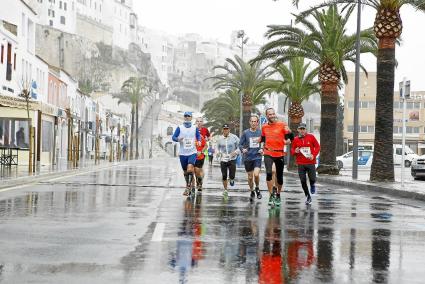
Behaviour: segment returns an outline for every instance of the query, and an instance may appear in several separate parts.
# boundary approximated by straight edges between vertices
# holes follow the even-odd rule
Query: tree
[[[136,153],[135,158],[138,159],[139,157],[139,151],[138,147],[139,143],[139,108],[142,102],[147,99],[151,97],[151,93],[152,89],[148,82],[147,78],[141,77],[131,77],[123,83],[120,93],[113,96],[119,99],[118,103],[126,102],[131,104],[131,124],[130,147],[130,159],[133,159],[133,145],[135,139],[136,141]]]
[[[260,62],[249,63],[240,58],[239,56],[235,55],[235,59],[226,58],[226,63],[228,64],[214,66],[214,69],[224,71],[223,73],[207,78],[214,80],[213,87],[216,89],[232,89],[242,94],[243,120],[243,129],[249,128],[249,121],[254,104],[253,99],[254,97],[263,96],[268,92],[264,87],[264,83],[270,74],[268,70],[268,66],[262,67]]]
[[[270,26],[266,34],[267,39],[274,39],[263,46],[256,60],[274,59],[276,65],[296,57],[303,57],[316,62],[319,66],[318,78],[321,85],[321,118],[320,137],[327,137],[321,141],[320,165],[317,172],[329,174],[338,174],[338,169],[336,165],[336,134],[337,108],[339,101],[338,88],[341,84],[341,78],[345,84],[348,80],[344,63],[348,61],[355,62],[355,51],[356,34],[347,35],[346,30],[347,22],[355,7],[349,7],[344,14],[340,14],[336,5],[332,5],[326,10],[316,10],[311,12],[312,21],[309,20],[309,16],[297,16],[297,23],[302,25],[304,29],[289,25]],[[375,53],[377,48],[377,41],[371,29],[361,31],[361,53]],[[360,67],[367,73],[365,67]]]
[[[240,125],[239,119],[240,109],[240,94],[238,90],[234,89],[228,89],[217,97],[208,101],[206,101],[202,109],[206,121],[206,127],[210,128],[212,133],[221,133],[222,125],[226,123],[230,125],[232,133],[238,134]],[[257,112],[256,106],[266,103],[263,94],[253,95],[252,102],[253,106],[252,111]]]
[[[375,127],[374,151],[370,179],[373,181],[394,181],[393,140],[393,117],[394,77],[396,60],[395,55],[395,46],[402,33],[403,28],[400,13],[400,7],[408,5],[420,11],[425,12],[425,0],[361,0],[362,4],[376,9],[376,15],[373,30],[378,39],[377,64],[377,85],[376,104]],[[312,8],[304,13],[308,13],[319,8],[327,5],[344,4],[356,4],[358,0],[331,0]],[[299,0],[294,0],[293,3],[298,6]]]
[[[275,67],[275,70],[280,76],[279,80],[269,80],[269,91],[270,91],[285,95],[285,100],[284,105],[286,105],[289,99],[290,105],[287,112],[290,119],[289,124],[290,128],[293,133],[297,133],[297,128],[299,124],[304,116],[304,110],[302,106],[302,102],[308,99],[311,95],[320,93],[319,82],[315,80],[318,73],[318,67],[309,71],[310,67],[310,63],[305,64],[305,58],[295,57],[290,59],[289,66],[285,64],[280,64]],[[291,163],[288,165],[290,169],[294,169],[295,167],[294,159],[290,159]]]

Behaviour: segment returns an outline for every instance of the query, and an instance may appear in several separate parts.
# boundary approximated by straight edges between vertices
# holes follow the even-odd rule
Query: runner
[[[203,126],[204,122],[202,117],[198,117],[196,120],[196,124],[199,130],[201,135],[208,141],[210,140],[210,134],[209,130],[205,127]]]
[[[212,164],[214,156],[215,151],[213,147],[212,148],[212,144],[210,141],[210,144],[208,148],[208,157],[209,163],[212,167]]]
[[[218,139],[217,144],[217,151],[220,158],[220,166],[221,168],[223,185],[224,189],[223,194],[224,198],[228,198],[228,192],[227,190],[228,186],[228,176],[230,180],[229,182],[231,186],[234,186],[234,180],[236,172],[236,158],[240,151],[238,147],[239,145],[239,138],[235,135],[230,133],[229,124],[224,124],[222,129],[223,133]]]
[[[184,123],[177,127],[172,137],[172,140],[180,143],[180,147],[179,154],[181,165],[183,170],[186,183],[186,188],[183,195],[188,196],[195,193],[194,182],[193,178],[194,172],[194,167],[196,160],[197,155],[197,151],[196,146],[200,144],[199,142],[196,142],[201,140],[201,136],[196,126],[192,124],[192,112],[184,112]]]
[[[250,201],[253,202],[256,195],[258,199],[261,199],[262,197],[259,187],[259,178],[262,160],[262,150],[258,141],[261,136],[261,131],[258,127],[259,123],[259,117],[256,115],[252,115],[250,119],[250,129],[245,130],[242,135],[240,139],[239,147],[243,154],[244,162],[245,169],[248,175],[248,182],[250,189]],[[254,189],[254,181],[255,183],[255,192]]]
[[[307,133],[305,123],[301,123],[298,127],[298,136],[296,136],[292,144],[291,150],[291,154],[295,156],[298,167],[298,172],[302,187],[306,197],[306,205],[311,204],[312,200],[310,193],[315,194],[316,190],[315,186],[316,178],[316,170],[315,166],[316,162],[316,158],[320,151],[320,146],[316,138],[311,134]],[[310,185],[310,192],[307,183],[307,174],[308,174]]]
[[[198,193],[202,193],[202,186],[204,174],[202,169],[204,164],[205,158],[204,149],[205,151],[207,144],[206,145],[206,140],[201,133],[200,137],[201,136],[200,144],[197,145],[197,156],[195,164],[195,169],[196,183],[198,191]]]
[[[268,123],[262,127],[262,135],[261,140],[264,144],[264,160],[266,171],[266,177],[268,190],[270,195],[268,204],[272,206],[280,206],[281,202],[280,194],[282,189],[283,181],[284,159],[286,155],[285,148],[285,143],[290,144],[293,136],[288,127],[284,122],[277,121],[277,117],[273,108],[269,108],[265,111]],[[276,169],[277,190],[273,188],[273,179],[272,166],[274,162]]]

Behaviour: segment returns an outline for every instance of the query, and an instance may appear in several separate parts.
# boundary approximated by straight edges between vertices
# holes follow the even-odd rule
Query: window
[[[368,127],[363,125],[360,126],[360,131],[358,132],[367,133],[368,131]]]
[[[349,132],[353,132],[354,130],[354,126],[352,125],[348,125],[347,130]]]
[[[67,4],[68,3],[64,2],[64,10],[67,11]]]
[[[402,155],[402,148],[396,148],[396,155]]]
[[[63,16],[61,16],[60,20],[61,24],[65,25],[65,17]]]
[[[367,101],[364,101],[360,102],[360,108],[368,108],[368,102]]]
[[[354,108],[354,101],[349,101],[348,104],[348,108]]]
[[[28,148],[29,142],[28,120],[20,118],[0,118],[0,145],[5,146],[16,146],[22,148]]]
[[[51,20],[49,20],[49,25],[52,26],[53,26],[53,21]]]
[[[374,101],[370,101],[369,104],[369,108],[375,109],[374,108],[376,107],[376,103]]]
[[[406,133],[412,134],[413,132],[413,127],[409,126],[407,126],[406,129]]]
[[[59,8],[62,9],[62,1],[59,1]]]
[[[417,134],[419,133],[419,127],[414,127],[413,130],[414,133]]]
[[[6,68],[6,79],[7,81],[11,81],[12,79],[12,46],[9,42],[7,45],[7,49]]]
[[[400,108],[401,105],[400,102],[394,102],[394,109],[396,109]]]
[[[4,46],[2,43],[0,51],[0,63],[3,64],[4,60]]]

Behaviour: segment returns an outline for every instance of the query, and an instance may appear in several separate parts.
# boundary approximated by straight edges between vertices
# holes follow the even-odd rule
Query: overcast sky
[[[296,13],[296,9],[290,5],[291,0],[281,0],[277,2],[269,0],[139,0],[134,0],[134,8],[139,17],[139,23],[143,26],[164,31],[172,34],[197,33],[206,38],[218,39],[223,42],[230,42],[230,35],[233,30],[244,29],[251,40],[261,44],[265,42],[263,36],[266,30],[266,26],[270,24],[289,24],[292,17],[290,13]],[[425,57],[424,53],[425,47],[425,37],[423,36],[425,27],[425,13],[417,12],[409,7],[402,7],[401,14],[404,28],[402,36],[403,42],[401,46],[396,48],[396,54],[399,65],[396,71],[396,82],[401,81],[404,75],[411,80],[412,91],[425,91]],[[362,28],[373,26],[375,11],[369,8],[363,9]],[[363,56],[362,61],[369,71],[376,71],[376,61],[373,57]],[[355,32],[355,11],[350,24],[349,32]],[[354,66],[348,66],[349,71],[354,71]],[[307,0],[303,2],[307,3],[320,1]]]

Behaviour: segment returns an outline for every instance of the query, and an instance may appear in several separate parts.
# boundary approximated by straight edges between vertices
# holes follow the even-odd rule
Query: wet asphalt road
[[[266,191],[262,200],[250,205],[245,175],[238,171],[235,187],[231,189],[227,203],[221,196],[219,168],[206,168],[206,190],[192,202],[182,197],[183,179],[176,159],[162,160],[146,160],[130,165],[117,165],[110,169],[54,180],[33,186],[0,193],[0,283],[233,283],[425,283],[425,203],[403,200],[319,184],[312,206],[306,207],[298,180],[286,178],[281,209],[268,210]]]

